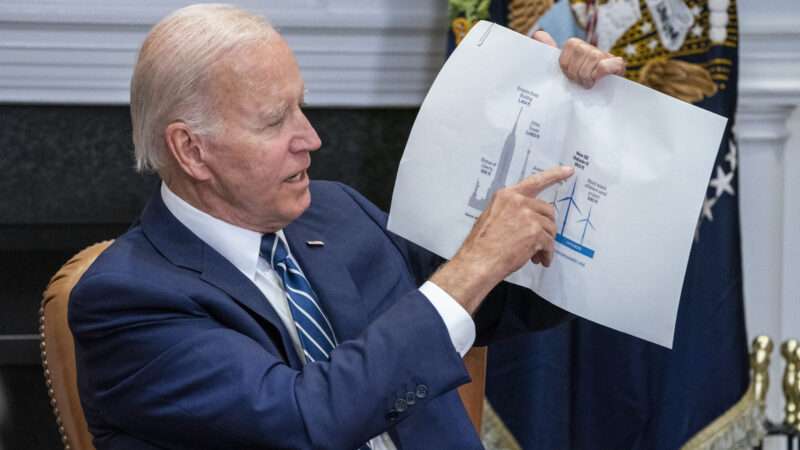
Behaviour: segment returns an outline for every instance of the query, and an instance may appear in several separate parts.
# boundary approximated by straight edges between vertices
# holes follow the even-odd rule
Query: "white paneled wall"
[[[426,0],[274,0],[268,2],[250,0],[237,2],[243,7],[264,14],[278,27],[296,53],[309,90],[307,101],[314,106],[412,106],[420,103],[444,59],[445,45],[446,3]],[[175,0],[145,1],[123,0],[108,1],[104,0],[0,0],[0,102],[99,104],[124,104],[128,102],[128,84],[137,49],[150,26],[169,12],[191,2]]]

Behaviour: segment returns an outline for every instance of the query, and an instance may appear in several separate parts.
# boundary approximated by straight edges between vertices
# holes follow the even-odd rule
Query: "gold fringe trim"
[[[508,6],[508,26],[512,29],[522,34],[529,34],[531,30],[539,20],[554,4],[554,0],[511,0]]]
[[[702,450],[718,447],[721,440],[730,440],[731,447],[735,447],[737,443],[733,441],[733,434],[737,429],[745,440],[755,439],[759,440],[764,437],[763,422],[763,415],[759,403],[755,397],[754,383],[750,383],[747,391],[737,403],[723,414],[696,434],[683,446],[680,450]]]
[[[487,398],[484,398],[483,415],[481,429],[481,439],[486,450],[522,450],[520,445],[508,429],[492,407]]]

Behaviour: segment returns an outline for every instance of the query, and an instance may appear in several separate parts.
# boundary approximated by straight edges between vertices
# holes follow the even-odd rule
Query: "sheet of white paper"
[[[577,173],[570,179],[541,193],[539,197],[557,206],[556,258],[549,269],[529,263],[506,280],[529,288],[547,300],[579,316],[671,349],[679,299],[694,232],[709,178],[727,119],[619,77],[606,77],[589,91],[567,80],[558,66],[559,51],[490,22],[480,22],[471,30],[441,70],[422,105],[401,160],[392,202],[388,229],[448,259],[454,255],[495,190],[558,164],[574,165]]]

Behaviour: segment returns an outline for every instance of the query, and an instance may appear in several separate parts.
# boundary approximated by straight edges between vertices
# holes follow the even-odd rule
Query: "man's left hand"
[[[565,43],[559,59],[560,66],[565,75],[571,80],[580,84],[587,89],[592,87],[600,78],[611,74],[623,76],[625,69],[625,63],[624,59],[602,51],[588,43],[577,38],[570,38]],[[548,33],[540,30],[534,33],[533,38],[538,41],[553,47],[557,47],[556,43]]]

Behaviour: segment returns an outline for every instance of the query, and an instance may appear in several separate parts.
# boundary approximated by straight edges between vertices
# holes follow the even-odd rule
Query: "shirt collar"
[[[164,203],[169,211],[188,229],[230,262],[247,277],[254,281],[259,260],[262,233],[240,227],[214,217],[194,207],[171,191],[166,184],[161,182],[161,195]],[[286,244],[286,241],[283,230],[276,231],[276,235]]]

